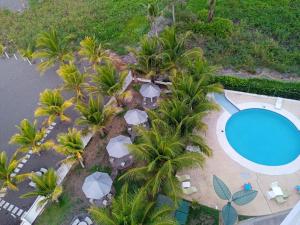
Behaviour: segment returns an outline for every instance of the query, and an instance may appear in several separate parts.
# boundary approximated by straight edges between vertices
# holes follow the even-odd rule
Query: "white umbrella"
[[[110,176],[106,173],[98,172],[96,172],[85,178],[84,185],[83,183],[82,189],[87,198],[94,199],[100,199],[102,198],[110,192],[111,188],[113,182]]]
[[[110,140],[106,148],[108,152],[109,156],[116,158],[121,158],[127,155],[129,155],[127,144],[132,144],[131,140],[129,137],[121,135],[118,136],[110,139]]]
[[[132,125],[138,125],[147,122],[148,118],[147,112],[136,109],[134,109],[132,110],[127,111],[125,115],[124,116],[125,121],[126,119],[127,124]]]
[[[160,95],[161,90],[160,89],[157,85],[150,83],[146,83],[148,84],[143,84],[141,87],[140,92],[143,97],[150,98],[159,97]]]

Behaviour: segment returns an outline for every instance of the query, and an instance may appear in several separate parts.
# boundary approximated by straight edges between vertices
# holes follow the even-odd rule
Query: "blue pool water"
[[[256,163],[271,166],[277,166],[289,163],[298,157],[300,153],[300,132],[292,122],[280,114],[264,109],[257,109],[253,108],[239,111],[231,116],[226,125],[225,131],[228,141],[235,151],[245,158]]]

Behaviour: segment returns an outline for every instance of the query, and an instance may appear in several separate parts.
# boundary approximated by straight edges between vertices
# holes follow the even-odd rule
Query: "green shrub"
[[[216,76],[213,78],[213,82],[217,82],[221,83],[224,87],[226,89],[239,91],[252,93],[265,95],[283,97],[287,98],[300,100],[300,82],[287,82],[267,79],[257,78],[241,78],[230,76]]]
[[[0,45],[0,55],[1,57],[4,53],[4,47],[1,43]]]

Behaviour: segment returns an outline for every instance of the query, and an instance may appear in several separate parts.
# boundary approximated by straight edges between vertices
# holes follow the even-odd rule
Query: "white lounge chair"
[[[183,193],[186,195],[190,195],[197,192],[198,191],[196,187],[192,186],[191,187],[183,189]]]
[[[88,217],[85,217],[84,221],[88,223],[88,225],[92,225],[93,224],[92,220]]]
[[[270,186],[271,188],[271,189],[275,187],[276,187],[280,186],[278,185],[278,181],[274,181],[276,182],[272,182]]]
[[[48,170],[45,168],[41,168],[40,170],[43,174],[47,172]]]
[[[268,191],[267,194],[267,198],[270,200],[276,197],[275,193],[272,191]]]
[[[77,219],[73,221],[72,225],[76,225],[79,224],[80,221],[77,217]]]
[[[181,182],[192,179],[190,177],[190,175],[185,174],[183,175],[176,175],[176,178],[179,179],[177,180]]]
[[[279,110],[282,108],[282,103],[283,99],[279,97],[276,99],[275,108]]]

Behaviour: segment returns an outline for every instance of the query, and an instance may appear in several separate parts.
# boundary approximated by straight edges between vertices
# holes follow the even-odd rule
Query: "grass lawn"
[[[300,37],[300,22],[299,18],[300,6],[300,0],[245,0],[241,1],[233,0],[228,0],[224,1],[217,1],[216,8],[216,16],[222,18],[231,20],[233,23],[233,32],[225,37],[221,33],[224,26],[220,23],[201,32],[196,33],[195,38],[192,42],[203,47],[208,58],[213,64],[218,64],[227,67],[231,67],[239,69],[243,69],[254,72],[257,67],[265,67],[276,70],[280,72],[287,72],[300,74],[300,53],[299,49]],[[206,24],[206,13],[204,18],[199,11],[207,8],[207,0],[188,0],[184,14],[185,20],[193,12],[196,18]],[[188,26],[182,28],[186,30],[190,29],[193,30],[198,23],[194,21]],[[179,15],[184,12],[178,10]]]
[[[62,35],[73,34],[77,42],[86,36],[94,36],[104,43],[110,43],[113,49],[123,52],[125,46],[135,44],[141,36],[147,32],[149,28],[148,22],[145,16],[148,10],[142,5],[149,2],[146,0],[58,0],[45,0],[41,3],[37,3],[37,0],[30,0],[31,7],[22,14],[10,12],[6,10],[0,10],[0,43],[10,46],[13,50],[16,48],[24,48],[33,44],[37,34],[52,27],[57,28]]]
[[[64,194],[59,204],[56,204],[54,203],[48,206],[42,214],[42,215],[38,217],[37,221],[34,223],[37,225],[46,225],[44,224],[51,225],[55,225],[62,224],[64,221],[67,215],[72,211],[74,204],[69,197],[65,194]]]

